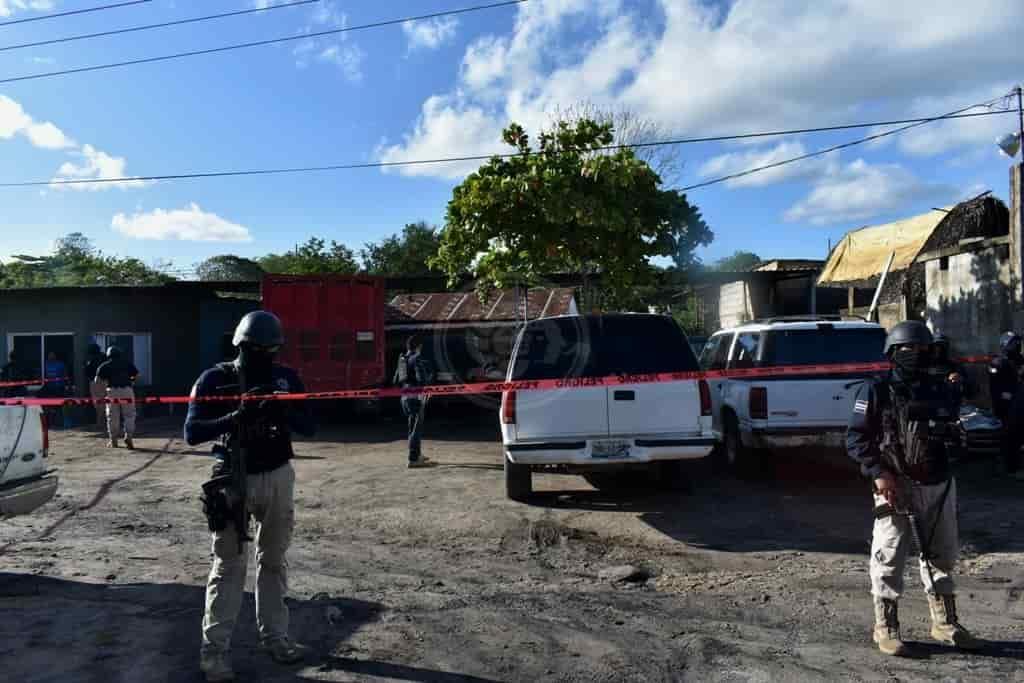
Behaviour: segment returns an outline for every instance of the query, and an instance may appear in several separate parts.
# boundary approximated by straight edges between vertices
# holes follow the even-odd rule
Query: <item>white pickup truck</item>
[[[720,452],[728,466],[739,474],[750,474],[767,463],[763,456],[767,450],[807,446],[828,449],[842,448],[854,398],[861,383],[870,373],[824,371],[813,375],[709,378],[712,402],[712,427]],[[800,318],[779,318],[754,322],[717,332],[708,340],[701,355],[701,368],[708,371],[739,369],[882,362],[886,332],[882,326],[857,319],[804,317]]]
[[[554,380],[559,388],[504,393],[501,414],[507,496],[520,501],[532,494],[532,470],[544,468],[583,474],[595,487],[614,487],[631,478],[628,472],[640,469],[659,483],[670,485],[682,479],[680,461],[707,457],[713,448],[710,419],[710,397],[707,385],[697,378],[670,382],[646,382],[653,373],[697,372],[697,360],[681,328],[669,317],[645,314],[556,316],[529,322],[519,335],[508,372],[508,381]],[[608,387],[592,382],[592,378],[620,376],[622,384]]]
[[[30,513],[53,498],[57,490],[58,478],[47,468],[49,452],[48,429],[45,416],[38,406],[0,406],[0,519]]]

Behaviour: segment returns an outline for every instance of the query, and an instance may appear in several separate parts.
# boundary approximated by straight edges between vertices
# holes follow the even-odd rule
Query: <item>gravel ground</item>
[[[914,568],[902,612],[905,638],[919,642],[916,659],[884,659],[870,643],[871,610],[866,570],[871,518],[867,488],[847,469],[828,467],[812,454],[780,456],[772,479],[748,483],[715,473],[705,462],[693,465],[689,492],[596,492],[576,475],[535,474],[536,500],[529,506],[504,500],[499,441],[493,417],[478,414],[429,422],[425,450],[439,465],[424,470],[405,470],[401,423],[392,420],[327,428],[314,440],[297,444],[297,532],[290,555],[293,634],[314,650],[307,665],[277,667],[257,651],[251,592],[236,634],[235,664],[242,681],[569,681],[1024,680],[1024,508],[1021,485],[993,479],[987,462],[960,466],[962,557],[959,589],[962,621],[990,643],[981,654],[965,655],[927,642],[927,606]],[[0,669],[8,681],[199,681],[197,654],[209,541],[197,494],[211,464],[205,450],[190,449],[179,437],[179,421],[147,419],[134,452],[106,450],[97,433],[75,429],[51,434],[53,459],[62,476],[59,497],[32,516],[6,521],[0,529]]]

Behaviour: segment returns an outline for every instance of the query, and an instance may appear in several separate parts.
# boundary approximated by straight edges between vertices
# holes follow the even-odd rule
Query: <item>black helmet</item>
[[[277,316],[269,312],[260,310],[251,312],[243,317],[236,328],[232,344],[237,347],[245,343],[266,347],[282,346],[284,342],[284,338],[281,322]]]
[[[886,339],[884,350],[885,356],[890,356],[895,347],[903,344],[930,345],[934,342],[932,334],[925,324],[919,321],[904,321],[892,328]]]
[[[1014,355],[1020,353],[1022,344],[1021,336],[1016,331],[1007,331],[1001,336],[1000,345],[1000,350],[1003,355]]]
[[[116,346],[110,346],[107,350],[106,355],[108,359],[120,358],[121,354],[121,350]]]

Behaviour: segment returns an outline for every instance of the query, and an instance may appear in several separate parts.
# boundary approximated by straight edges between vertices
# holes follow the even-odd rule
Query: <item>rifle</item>
[[[244,552],[245,543],[253,540],[249,533],[247,498],[247,479],[248,433],[250,426],[243,419],[239,421],[236,435],[230,448],[229,475],[231,479],[231,488],[237,499],[231,509],[237,535],[239,554]],[[248,389],[244,371],[239,364],[237,368],[240,396],[240,408],[244,405],[246,393]]]

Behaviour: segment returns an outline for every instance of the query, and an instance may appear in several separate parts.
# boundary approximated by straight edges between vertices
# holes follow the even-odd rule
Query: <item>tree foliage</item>
[[[0,264],[0,287],[5,288],[58,286],[156,284],[171,282],[173,278],[147,265],[138,259],[108,256],[99,251],[85,235],[75,231],[58,240],[52,253],[44,256],[16,255],[8,262]]]
[[[716,261],[713,266],[714,270],[726,272],[744,272],[752,270],[763,262],[757,254],[748,251],[738,250],[728,257],[725,257]]]
[[[602,150],[614,142],[613,125],[583,118],[572,123],[560,121],[552,131],[541,133],[536,150],[522,127],[513,123],[503,132],[503,140],[518,151],[513,157],[492,159],[455,188],[449,202],[438,257],[430,262],[454,280],[463,272],[472,271],[485,289],[538,280],[547,273],[580,273],[585,288],[591,276],[599,273],[606,306],[616,306],[617,301],[635,298],[636,289],[650,285],[655,271],[649,259],[669,256],[683,272],[698,263],[693,250],[712,241],[713,233],[681,192],[661,189],[662,179],[630,149]]]
[[[259,281],[264,273],[263,268],[254,260],[229,254],[210,257],[199,264],[196,270],[198,278],[202,281],[220,281],[224,282],[233,281],[241,282],[250,281]]]
[[[369,243],[361,252],[364,270],[370,275],[390,275],[413,276],[442,275],[441,271],[431,267],[428,262],[437,256],[440,243],[440,236],[436,227],[429,226],[426,222],[421,222],[407,224],[400,235],[393,235],[384,239],[378,243]]]
[[[332,240],[328,246],[325,240],[311,236],[305,243],[297,246],[295,250],[282,254],[269,254],[258,259],[258,264],[266,273],[303,275],[324,274],[355,274],[360,270],[353,251],[344,245]]]

